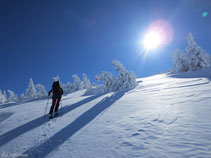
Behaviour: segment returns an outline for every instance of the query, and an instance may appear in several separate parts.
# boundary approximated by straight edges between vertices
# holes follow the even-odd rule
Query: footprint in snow
[[[123,146],[135,146],[129,142],[124,142],[120,144]]]
[[[152,121],[162,123],[164,121],[159,119],[155,119]]]
[[[132,137],[139,136],[141,134],[137,133],[135,133],[131,135]]]

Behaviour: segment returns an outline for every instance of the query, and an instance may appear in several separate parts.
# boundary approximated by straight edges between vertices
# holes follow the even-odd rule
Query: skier
[[[55,113],[55,116],[59,115],[58,114],[58,110],[62,95],[63,95],[63,90],[60,85],[59,81],[54,81],[52,87],[52,89],[48,92],[48,96],[50,96],[51,92],[53,92],[52,101],[52,105],[49,112],[49,119],[52,119],[53,118],[52,114],[54,110]]]

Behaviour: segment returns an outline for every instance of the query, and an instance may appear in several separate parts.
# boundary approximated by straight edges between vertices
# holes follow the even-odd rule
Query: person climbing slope
[[[49,119],[52,119],[53,117],[53,112],[55,112],[55,116],[59,115],[58,114],[58,110],[62,95],[63,95],[63,90],[60,85],[59,81],[54,81],[52,87],[52,89],[48,92],[48,96],[50,96],[51,92],[53,93],[52,99],[52,103],[49,113]]]

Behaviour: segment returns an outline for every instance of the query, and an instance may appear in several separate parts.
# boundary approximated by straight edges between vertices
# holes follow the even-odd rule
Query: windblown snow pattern
[[[139,85],[134,89],[109,93],[104,95],[100,95],[84,96],[85,90],[78,91],[62,97],[62,107],[59,111],[61,115],[49,121],[47,117],[43,117],[47,103],[47,99],[33,101],[21,104],[0,104],[0,158],[7,157],[50,158],[132,158],[136,157],[141,158],[211,158],[211,69],[206,69],[201,71],[176,74],[162,74],[136,80]],[[51,103],[49,100],[48,111]]]

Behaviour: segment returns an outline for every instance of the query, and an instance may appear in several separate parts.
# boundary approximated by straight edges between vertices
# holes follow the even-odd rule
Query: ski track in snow
[[[47,101],[46,99],[29,102],[22,104],[0,105],[0,127],[0,158],[6,155],[11,158],[13,154],[26,154],[31,158],[42,158],[46,157],[53,158],[65,157],[76,158],[86,157],[87,158],[127,158],[131,157],[150,158],[187,158],[194,157],[211,158],[211,89],[210,76],[206,74],[211,74],[211,69],[207,71],[195,72],[186,74],[168,75],[164,74],[140,79],[139,84],[136,88],[132,90],[106,94],[99,96],[83,96],[84,90],[73,93],[63,97],[62,102],[63,109],[59,111],[63,114],[47,122],[47,117],[43,117],[44,111]],[[49,111],[51,102],[49,103],[48,108]],[[24,155],[18,157],[24,157]]]

